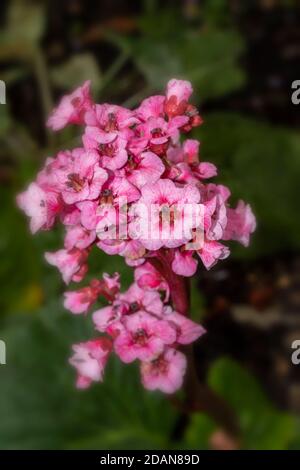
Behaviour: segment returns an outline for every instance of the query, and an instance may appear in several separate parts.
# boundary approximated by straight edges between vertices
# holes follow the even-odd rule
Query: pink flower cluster
[[[205,332],[203,328],[183,315],[173,310],[169,304],[169,286],[150,263],[146,262],[135,270],[135,281],[126,292],[121,293],[118,273],[111,277],[105,274],[102,281],[92,281],[89,287],[65,294],[65,307],[69,309],[74,313],[81,313],[87,311],[96,301],[98,296],[102,294],[111,300],[109,305],[94,312],[92,316],[95,329],[106,335],[94,340],[79,344],[74,346],[74,354],[70,361],[76,368],[78,372],[77,387],[84,388],[89,386],[91,382],[101,380],[109,354],[113,350],[123,363],[130,363],[136,360],[140,361],[142,382],[147,390],[159,389],[167,393],[172,393],[182,385],[183,378],[186,367],[186,360],[184,354],[178,350],[179,346],[191,343],[201,336]],[[160,293],[164,293],[162,299]]]
[[[240,201],[235,209],[229,206],[230,191],[227,187],[206,181],[218,174],[214,164],[199,160],[199,142],[190,138],[181,143],[181,136],[202,123],[196,107],[188,102],[193,89],[189,82],[173,79],[168,83],[166,93],[145,99],[137,109],[131,110],[115,105],[93,103],[88,82],[63,99],[48,120],[48,126],[56,131],[72,123],[83,126],[82,147],[71,150],[61,151],[54,157],[49,157],[36,179],[18,198],[18,204],[30,218],[31,231],[49,230],[58,218],[66,228],[63,248],[53,253],[46,253],[46,260],[59,269],[65,283],[82,281],[88,270],[88,255],[95,245],[109,255],[117,254],[125,258],[126,263],[135,268],[135,282],[126,293],[120,293],[119,275],[110,276],[105,274],[101,280],[93,280],[89,286],[65,294],[65,307],[75,314],[86,313],[102,294],[110,303],[93,314],[94,327],[104,336],[74,346],[74,354],[70,361],[78,373],[78,387],[85,388],[93,381],[100,381],[109,355],[113,350],[123,362],[128,363],[138,359],[141,363],[142,382],[146,388],[172,393],[181,386],[186,366],[185,355],[180,351],[181,345],[191,343],[201,336],[204,330],[172,306],[172,284],[156,266],[154,260],[162,254],[174,276],[190,277],[196,272],[198,260],[208,269],[229,255],[229,248],[221,241],[236,240],[246,246],[255,227],[255,219],[250,206]],[[145,210],[150,213],[154,206],[156,218],[145,217]],[[178,233],[178,227],[184,225],[184,230]]]

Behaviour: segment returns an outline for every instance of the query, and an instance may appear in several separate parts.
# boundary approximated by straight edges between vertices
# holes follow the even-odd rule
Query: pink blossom
[[[85,151],[82,149],[75,149],[69,157],[67,164],[58,170],[57,171],[57,178],[61,188],[63,200],[68,204],[73,204],[85,200],[91,200],[95,199],[99,196],[102,187],[108,177],[107,172],[99,166],[99,157],[96,151],[91,150]]]
[[[172,324],[176,326],[177,332],[177,336],[176,341],[180,344],[189,344],[195,341],[203,335],[206,331],[202,326],[194,322],[185,316],[180,314],[177,312],[170,309],[166,306],[165,313],[165,318]]]
[[[95,311],[92,316],[94,325],[96,330],[105,333],[109,334],[114,337],[118,335],[120,331],[124,328],[122,323],[121,318],[124,312],[123,311],[122,304],[119,305],[117,301],[111,306],[104,307]]]
[[[70,311],[75,314],[79,314],[87,312],[88,310],[94,303],[97,299],[98,295],[97,290],[92,288],[91,286],[87,286],[77,291],[70,291],[65,293],[64,307]]]
[[[172,269],[176,274],[189,277],[194,275],[197,269],[198,262],[193,256],[193,251],[182,249],[176,249],[174,255],[174,259],[172,263]]]
[[[108,238],[112,239],[111,230],[115,234],[114,238],[121,237],[126,239],[127,233],[127,221],[128,217],[127,210],[127,205],[132,202],[136,201],[140,196],[140,191],[124,177],[116,176],[110,181],[109,181],[104,185],[100,194],[99,204],[92,207],[88,208],[89,216],[87,217],[96,222],[96,228],[98,237],[102,240],[108,239]],[[83,223],[86,224],[84,215],[82,216]],[[95,213],[91,215],[90,211],[95,211]],[[82,206],[83,211],[86,209]]]
[[[168,82],[167,87],[166,95],[167,99],[169,99],[173,96],[175,96],[177,100],[178,104],[179,103],[183,101],[188,101],[193,91],[192,87],[190,82],[183,80],[179,80],[173,79]]]
[[[189,118],[186,116],[177,116],[172,118],[167,121],[162,118],[155,118],[151,117],[145,122],[136,127],[139,134],[143,136],[143,142],[148,146],[151,151],[160,156],[164,156],[166,152],[170,143],[174,144],[178,143],[180,134],[180,129],[189,122]]]
[[[112,348],[112,342],[107,338],[98,338],[100,339],[91,340],[86,342],[73,345],[74,354],[69,361],[72,366],[76,368],[78,374],[77,381],[77,388],[88,388],[93,381],[98,382],[103,380],[103,373],[110,353]]]
[[[134,275],[135,281],[141,289],[148,289],[161,291],[165,291],[166,295],[166,302],[169,298],[170,292],[168,283],[166,281],[158,271],[154,267],[150,262],[146,262],[139,266],[135,270]]]
[[[153,390],[158,389],[165,393],[170,394],[174,393],[182,386],[183,380],[187,365],[186,357],[179,351],[168,347],[164,353],[151,361],[141,363],[141,370],[142,382],[145,388],[149,390]]]
[[[94,230],[90,231],[87,230],[79,224],[77,225],[67,227],[67,231],[64,242],[64,245],[67,250],[70,250],[75,247],[80,249],[84,249],[89,247],[94,242],[96,238],[96,234]]]
[[[68,284],[72,280],[78,282],[82,280],[86,272],[87,267],[86,262],[88,254],[87,250],[81,250],[77,248],[72,248],[74,249],[68,250],[62,249],[52,253],[48,252],[45,253],[45,257],[49,264],[57,267],[61,273],[63,278],[64,282]]]
[[[220,243],[216,241],[208,241],[208,240],[204,242],[202,249],[198,250],[198,254],[206,268],[209,269],[214,266],[217,262],[219,260],[225,259],[229,256],[230,252],[229,248]]]
[[[188,139],[184,142],[183,147],[184,160],[189,164],[195,164],[199,163],[199,152],[200,142],[196,140],[192,139]]]
[[[197,167],[193,167],[193,173],[199,177],[201,179],[206,179],[211,178],[215,176],[217,176],[217,169],[215,165],[211,163],[207,162],[201,162]]]
[[[144,256],[146,252],[145,247],[140,242],[136,240],[132,240],[132,241],[125,242],[124,246],[120,252],[120,255],[124,257],[126,262],[129,266],[138,266],[143,263],[144,263]]]
[[[112,276],[106,273],[103,274],[103,280],[105,291],[110,294],[109,295],[114,297],[119,291],[120,289],[120,277],[119,273],[115,272]]]
[[[64,304],[65,308],[69,310],[75,314],[85,313],[96,301],[99,296],[102,295],[108,300],[112,301],[120,290],[119,274],[115,273],[112,277],[105,273],[104,272],[102,281],[95,279],[91,281],[89,286],[80,289],[76,291],[70,291],[65,293],[65,299]]]
[[[109,255],[113,255],[120,254],[126,247],[126,242],[125,240],[115,239],[107,239],[105,240],[99,240],[97,243],[98,248],[99,248],[105,253]]]
[[[70,205],[64,204],[63,207],[62,211],[60,215],[61,222],[67,227],[71,225],[76,225],[80,223],[80,212],[78,208],[74,203],[74,205]]]
[[[92,101],[90,95],[90,81],[86,81],[83,85],[78,88],[71,94],[63,97],[60,103],[56,109],[52,113],[47,122],[47,126],[51,128],[55,131],[59,130],[63,128],[68,124],[83,124],[84,116],[85,112],[92,107]]]
[[[135,113],[142,121],[146,121],[148,119],[152,117],[154,118],[163,117],[164,111],[164,107],[165,97],[161,95],[158,95],[150,97],[142,101],[141,105],[136,109]]]
[[[185,134],[203,122],[196,107],[190,101],[192,85],[184,80],[171,79],[167,85],[166,95],[149,96],[134,110],[111,104],[94,104],[90,96],[89,82],[63,98],[48,120],[48,126],[57,131],[70,123],[83,125],[82,147],[58,152],[56,156],[47,158],[35,181],[17,199],[19,206],[29,216],[31,232],[50,229],[58,219],[65,227],[64,248],[52,253],[45,253],[47,261],[59,269],[65,283],[82,281],[88,270],[88,257],[93,246],[110,256],[117,255],[123,257],[126,264],[134,268],[134,282],[125,292],[120,290],[119,274],[109,275],[104,273],[102,278],[91,280],[86,286],[65,293],[64,306],[75,314],[85,314],[101,298],[107,303],[92,314],[94,329],[104,335],[97,339],[74,345],[74,355],[69,361],[77,370],[77,388],[86,388],[94,381],[101,381],[108,356],[112,349],[125,364],[140,359],[142,382],[147,389],[173,393],[181,386],[186,368],[186,358],[179,349],[201,337],[205,330],[189,318],[187,296],[181,276],[190,277],[195,274],[199,261],[208,269],[229,255],[229,248],[222,243],[227,240],[236,240],[247,246],[251,233],[255,230],[256,222],[250,206],[240,201],[235,209],[230,206],[230,189],[223,185],[205,181],[217,175],[217,168],[213,163],[201,161],[199,154],[200,142],[194,139],[181,139]]]
[[[191,231],[197,224],[198,220],[197,216],[198,212],[197,204],[201,198],[198,189],[194,186],[177,187],[173,182],[167,179],[161,179],[152,185],[146,184],[141,190],[142,195],[138,203],[134,208],[134,213],[135,217],[133,221],[130,225],[130,231],[135,237],[139,238],[142,244],[149,250],[157,250],[164,246],[171,248],[180,246],[191,238]]]
[[[125,328],[119,333],[114,342],[114,348],[116,353],[124,363],[128,363],[138,359],[145,361],[152,359],[163,352],[165,346],[174,343],[176,339],[176,329],[166,321],[160,320],[144,312],[139,312],[128,316],[124,320],[124,324]]]
[[[107,135],[107,142],[111,142],[117,135],[127,140],[134,135],[132,128],[133,127],[140,122],[133,112],[123,107],[109,104],[103,104],[101,105],[97,104],[85,114],[85,123],[87,127],[93,127],[97,128],[101,131],[103,136]]]
[[[57,215],[60,211],[62,207],[58,194],[52,191],[43,190],[37,183],[31,183],[26,191],[17,196],[17,202],[20,208],[31,218],[30,225],[31,232],[34,233],[41,229],[50,229],[54,223]]]
[[[120,294],[119,301],[125,305],[128,312],[136,312],[140,310],[145,311],[154,315],[159,316],[163,313],[163,304],[160,297],[159,293],[156,291],[146,291],[142,289],[134,282],[125,293]]]
[[[228,220],[223,237],[224,240],[236,240],[245,246],[249,245],[250,234],[254,232],[256,227],[256,221],[250,206],[245,204],[244,202],[240,200],[237,205],[236,209],[227,208],[227,218]]]
[[[113,134],[107,134],[96,127],[87,127],[85,135],[83,137],[83,141],[85,149],[90,149],[97,150],[100,156],[101,166],[105,168],[109,169],[113,171],[118,169],[124,166],[127,162],[128,156],[126,148],[127,144],[127,140],[123,138]]]
[[[222,238],[227,224],[227,208],[223,199],[222,194],[218,193],[213,193],[211,198],[204,202],[204,228],[206,232],[206,237],[211,240],[218,240]]]
[[[126,178],[134,185],[139,188],[142,188],[145,184],[154,183],[161,177],[165,170],[165,167],[161,159],[156,155],[152,152],[148,151],[140,154],[140,156],[138,157],[131,156],[125,168]]]

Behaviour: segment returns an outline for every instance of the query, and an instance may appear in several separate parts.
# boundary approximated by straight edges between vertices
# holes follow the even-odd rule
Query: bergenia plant
[[[134,111],[115,105],[94,103],[90,94],[90,83],[86,82],[71,94],[63,98],[48,120],[48,126],[57,131],[70,124],[82,126],[82,144],[80,148],[61,151],[54,157],[48,158],[44,167],[27,190],[18,196],[18,204],[30,218],[31,231],[50,230],[58,219],[65,227],[64,247],[55,252],[46,253],[46,261],[58,268],[65,283],[81,282],[87,274],[89,253],[95,247],[112,256],[119,254],[134,271],[134,282],[127,291],[121,292],[119,274],[104,274],[101,279],[93,279],[87,286],[65,293],[65,307],[74,314],[87,314],[101,295],[108,305],[92,313],[96,339],[74,345],[70,363],[77,370],[77,387],[86,389],[92,382],[102,381],[105,367],[112,352],[124,363],[139,362],[142,384],[149,390],[158,389],[168,394],[173,393],[182,386],[188,362],[185,353],[189,345],[205,333],[204,328],[190,319],[188,280],[195,274],[199,261],[208,270],[219,261],[228,257],[230,250],[222,241],[235,240],[247,246],[250,234],[255,230],[255,218],[249,205],[241,201],[232,209],[229,202],[230,190],[225,186],[209,181],[218,174],[216,166],[199,159],[199,142],[193,139],[181,140],[193,127],[201,125],[202,121],[195,106],[188,102],[193,89],[189,82],[173,79],[167,85],[166,94],[152,96],[146,99]]]

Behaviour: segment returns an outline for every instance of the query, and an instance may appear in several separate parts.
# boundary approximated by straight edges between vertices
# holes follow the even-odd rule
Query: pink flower
[[[169,307],[166,307],[164,317],[166,319],[177,328],[177,337],[176,341],[180,344],[189,344],[195,341],[203,335],[206,331],[202,326],[194,322],[185,316],[180,314],[176,311],[172,311]]]
[[[112,300],[119,291],[120,289],[120,277],[119,273],[115,272],[112,276],[106,273],[103,273],[103,285],[101,285],[101,293],[106,296],[107,300]]]
[[[73,248],[70,251],[62,249],[52,253],[48,252],[45,253],[45,257],[49,264],[57,267],[61,273],[63,278],[64,282],[68,284],[72,280],[76,282],[80,282],[83,278],[86,273],[87,269],[86,261],[88,254],[87,250],[81,250],[77,248]]]
[[[96,238],[96,234],[94,230],[90,231],[86,230],[85,228],[80,225],[68,226],[64,242],[64,245],[67,250],[70,250],[75,247],[81,249],[87,248],[92,244],[93,244]]]
[[[132,241],[125,242],[124,246],[120,252],[120,255],[124,257],[126,262],[129,266],[138,266],[144,263],[144,256],[146,252],[145,247],[140,242],[136,240],[132,240]]]
[[[107,104],[98,105],[97,104],[85,114],[85,121],[87,128],[92,127],[98,128],[102,134],[104,139],[103,143],[111,142],[115,137],[119,136],[126,140],[135,135],[132,129],[139,121],[132,111],[120,106]]]
[[[57,170],[57,179],[61,188],[62,196],[64,200],[67,204],[73,204],[80,201],[96,199],[99,195],[102,187],[108,177],[107,172],[99,166],[99,157],[96,151],[91,150],[85,151],[82,149],[75,149],[68,156],[66,164]]]
[[[170,80],[167,86],[167,95],[166,100],[164,104],[164,111],[170,120],[176,116],[183,116],[188,117],[188,122],[180,129],[184,132],[189,132],[193,127],[198,126],[202,123],[202,119],[199,115],[197,109],[192,105],[187,102],[192,92],[192,87],[190,83],[186,81],[173,79],[174,80]]]
[[[69,361],[72,366],[76,368],[78,374],[77,383],[77,388],[88,388],[93,381],[98,382],[103,380],[103,373],[110,353],[112,348],[112,342],[107,338],[101,338],[73,345],[74,354]]]
[[[100,295],[104,296],[108,301],[113,301],[120,288],[119,275],[120,274],[116,273],[112,276],[110,276],[104,272],[102,281],[95,279],[91,281],[89,286],[80,289],[76,291],[70,291],[65,293],[65,300],[64,305],[66,309],[70,310],[73,314],[78,314],[86,312],[96,301]]]
[[[137,131],[143,138],[143,142],[148,146],[151,151],[160,156],[165,155],[170,143],[175,144],[179,142],[180,129],[189,122],[189,118],[186,116],[176,116],[167,121],[162,118],[156,118],[150,117],[146,122],[141,124],[137,126]]]
[[[174,96],[176,97],[178,103],[185,101],[187,102],[193,92],[192,86],[190,82],[183,80],[179,80],[173,79],[168,82],[167,87],[166,96],[167,100]]]
[[[145,388],[149,390],[153,390],[158,389],[165,393],[170,394],[174,393],[182,386],[183,380],[187,365],[186,357],[179,351],[168,347],[163,354],[149,362],[143,362],[141,365],[141,370],[142,382]]]
[[[125,305],[128,312],[136,312],[142,310],[157,316],[161,315],[163,311],[163,304],[160,297],[159,293],[156,291],[149,291],[142,289],[134,282],[125,293],[120,294],[119,301]]]
[[[101,164],[102,167],[109,169],[113,171],[123,167],[127,163],[128,156],[126,148],[127,144],[127,140],[123,138],[113,134],[107,134],[103,132],[97,127],[87,127],[86,132],[83,138],[84,148],[89,149],[97,150],[99,152]]]
[[[154,291],[146,291],[140,288],[134,283],[126,292],[115,296],[112,305],[98,310],[93,315],[93,320],[97,330],[102,332],[106,332],[114,336],[116,333],[124,328],[123,323],[123,317],[139,312],[146,312],[157,317],[161,317],[164,307],[158,292]]]
[[[214,266],[217,262],[219,260],[225,259],[229,256],[230,252],[229,248],[220,243],[216,241],[210,241],[208,240],[204,242],[202,249],[198,250],[198,254],[206,268],[209,269]]]
[[[195,164],[199,163],[199,152],[200,142],[196,140],[192,139],[188,139],[184,142],[183,147],[184,160],[189,164]]]
[[[113,337],[117,336],[122,329],[124,328],[121,322],[121,318],[123,313],[122,309],[122,305],[115,301],[112,306],[102,307],[104,308],[99,309],[93,313],[92,317],[95,328],[98,331],[105,333],[105,332]]]
[[[141,243],[149,250],[157,250],[164,246],[171,248],[177,247],[192,239],[191,230],[199,224],[199,205],[200,195],[198,190],[195,186],[189,185],[182,187],[178,187],[171,181],[167,179],[161,179],[152,185],[146,184],[141,190],[142,196],[138,203],[133,207],[134,220],[130,224],[130,233],[136,238],[140,239]]]
[[[70,291],[65,293],[64,307],[70,311],[75,314],[79,314],[87,312],[97,299],[98,295],[98,291],[91,286],[87,286],[77,291]]]
[[[96,225],[97,234],[98,238],[102,240],[111,239],[119,237],[125,239],[127,236],[127,222],[128,218],[127,209],[127,205],[134,201],[138,200],[140,196],[140,191],[125,178],[116,175],[112,180],[107,182],[103,187],[100,196],[99,203],[87,208],[88,212],[87,218],[84,213],[86,202],[81,206],[82,212],[82,222],[86,227],[86,218],[89,224],[93,221]]]
[[[125,328],[118,335],[114,342],[114,348],[116,353],[124,363],[128,363],[138,359],[145,361],[150,360],[163,352],[165,346],[174,343],[176,339],[176,329],[167,322],[156,318],[144,312],[139,312],[125,317],[124,322]]]
[[[250,206],[240,201],[235,209],[230,208],[230,191],[226,186],[205,182],[218,174],[215,165],[199,158],[199,141],[192,139],[182,140],[183,135],[202,123],[197,108],[189,102],[192,91],[191,82],[173,79],[167,85],[166,96],[158,95],[147,98],[134,110],[111,104],[96,104],[91,101],[89,81],[63,98],[48,120],[48,126],[55,130],[61,129],[68,124],[82,124],[84,128],[81,136],[83,148],[61,151],[54,157],[48,157],[36,180],[17,199],[18,204],[29,217],[32,232],[50,229],[58,219],[65,227],[64,248],[52,253],[45,253],[47,261],[59,269],[65,283],[82,281],[88,270],[88,257],[92,247],[98,248],[108,255],[122,255],[126,264],[134,268],[134,282],[126,292],[120,292],[120,281],[117,272],[112,277],[105,273],[101,279],[93,279],[86,286],[65,293],[64,306],[75,314],[85,314],[102,296],[108,303],[93,313],[92,319],[95,330],[107,336],[74,345],[74,355],[69,361],[77,370],[77,388],[86,388],[94,381],[101,381],[108,356],[113,350],[125,364],[140,359],[142,382],[147,389],[173,393],[181,386],[186,368],[186,359],[179,349],[201,337],[205,330],[188,317],[186,297],[189,291],[181,292],[182,276],[189,277],[195,274],[200,258],[207,270],[229,255],[229,248],[222,244],[222,240],[237,240],[246,246],[256,225]]]
[[[84,116],[85,112],[92,107],[92,101],[90,95],[90,81],[86,81],[83,85],[78,88],[71,94],[63,97],[60,103],[56,109],[52,113],[47,122],[47,126],[51,128],[55,131],[59,130],[63,128],[68,124],[83,124]]]
[[[165,279],[162,276],[149,262],[145,262],[145,263],[135,269],[134,275],[135,281],[141,289],[148,289],[162,291],[166,291],[166,296],[165,300],[167,301],[169,299],[170,291],[169,286]]]
[[[205,162],[199,163],[199,147],[200,143],[195,140],[189,139],[184,142],[182,148],[180,145],[170,148],[167,153],[167,158],[172,164],[169,169],[168,177],[176,181],[187,183],[197,184],[198,180],[211,178],[217,175],[217,167],[211,163]]]
[[[120,254],[125,249],[126,245],[126,241],[117,239],[107,239],[103,240],[99,240],[96,245],[105,253],[109,255],[113,255]]]
[[[80,212],[76,205],[70,205],[64,204],[62,212],[60,216],[61,221],[66,227],[76,225],[80,223]]]
[[[251,208],[248,204],[246,205],[243,201],[239,201],[236,209],[227,208],[227,218],[228,220],[223,237],[224,240],[237,240],[242,244],[247,247],[249,244],[250,234],[254,232],[256,227],[256,220]]]
[[[189,277],[194,275],[197,269],[198,262],[194,259],[193,254],[193,252],[189,250],[185,250],[177,249],[174,254],[174,259],[172,263],[172,269],[176,274],[184,276]]]
[[[201,162],[197,167],[193,167],[193,173],[201,179],[206,179],[211,178],[215,176],[217,176],[217,169],[215,165],[211,163],[207,162]]]
[[[227,209],[222,194],[218,192],[214,192],[211,198],[204,202],[204,228],[206,232],[206,237],[211,240],[218,240],[222,238],[227,224]],[[214,186],[218,191],[218,187],[214,185],[207,185],[210,186]]]
[[[17,202],[19,206],[25,213],[25,214],[31,218],[30,225],[31,232],[34,233],[41,229],[50,229],[54,224],[57,214],[61,211],[62,205],[58,194],[52,191],[46,191],[37,184],[35,183],[31,183],[26,191],[17,196]]]
[[[145,184],[154,183],[161,177],[165,170],[165,167],[161,159],[156,155],[152,152],[148,151],[143,153],[138,157],[131,156],[125,168],[126,178],[134,185],[139,188],[142,188]]]
[[[136,116],[143,121],[145,121],[152,117],[154,118],[163,117],[164,111],[164,107],[165,97],[161,95],[157,95],[144,99],[141,104],[135,111]]]

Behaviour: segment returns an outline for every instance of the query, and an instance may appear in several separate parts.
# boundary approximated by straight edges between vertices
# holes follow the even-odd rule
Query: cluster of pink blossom
[[[77,387],[84,388],[89,386],[91,382],[101,380],[104,368],[111,350],[125,363],[130,363],[137,359],[141,361],[141,371],[142,381],[146,389],[159,389],[167,393],[172,393],[181,386],[186,366],[186,360],[184,354],[178,350],[179,346],[191,343],[201,336],[205,332],[203,328],[185,316],[173,310],[169,304],[169,286],[161,276],[150,263],[146,262],[141,266],[135,269],[135,281],[126,292],[121,293],[118,273],[111,277],[105,274],[102,281],[92,281],[89,287],[65,294],[65,307],[75,313],[82,313],[87,311],[97,299],[98,295],[102,294],[111,300],[109,305],[94,312],[92,316],[95,329],[106,335],[84,343],[74,345],[74,355],[69,362],[77,368],[78,374]],[[162,299],[160,292],[164,294]]]
[[[63,248],[53,253],[46,253],[46,260],[59,269],[65,283],[82,281],[88,270],[87,260],[92,247],[96,246],[108,254],[123,256],[127,264],[135,268],[135,282],[126,293],[120,293],[119,275],[110,276],[105,274],[101,280],[93,280],[89,286],[65,294],[65,307],[75,314],[86,313],[102,294],[108,300],[108,306],[93,313],[94,326],[104,336],[74,346],[74,354],[70,361],[78,371],[78,387],[88,387],[92,381],[101,380],[108,357],[112,350],[125,364],[140,359],[142,380],[146,388],[172,393],[181,386],[186,366],[186,360],[180,345],[188,344],[200,337],[204,329],[184,316],[188,313],[174,303],[173,294],[177,278],[192,276],[196,271],[199,258],[207,269],[229,255],[229,248],[223,244],[223,240],[236,240],[246,246],[255,227],[255,219],[249,206],[240,201],[236,208],[229,208],[230,191],[226,186],[205,182],[218,174],[215,165],[199,160],[199,141],[190,139],[181,142],[181,136],[202,123],[196,107],[188,102],[193,89],[188,81],[172,79],[168,84],[165,96],[153,96],[143,101],[137,109],[131,110],[115,105],[93,103],[88,82],[63,99],[49,118],[48,126],[56,131],[72,123],[83,126],[82,147],[59,152],[54,158],[49,158],[35,180],[18,198],[19,205],[29,217],[32,232],[50,229],[58,218],[64,224],[66,231]]]

